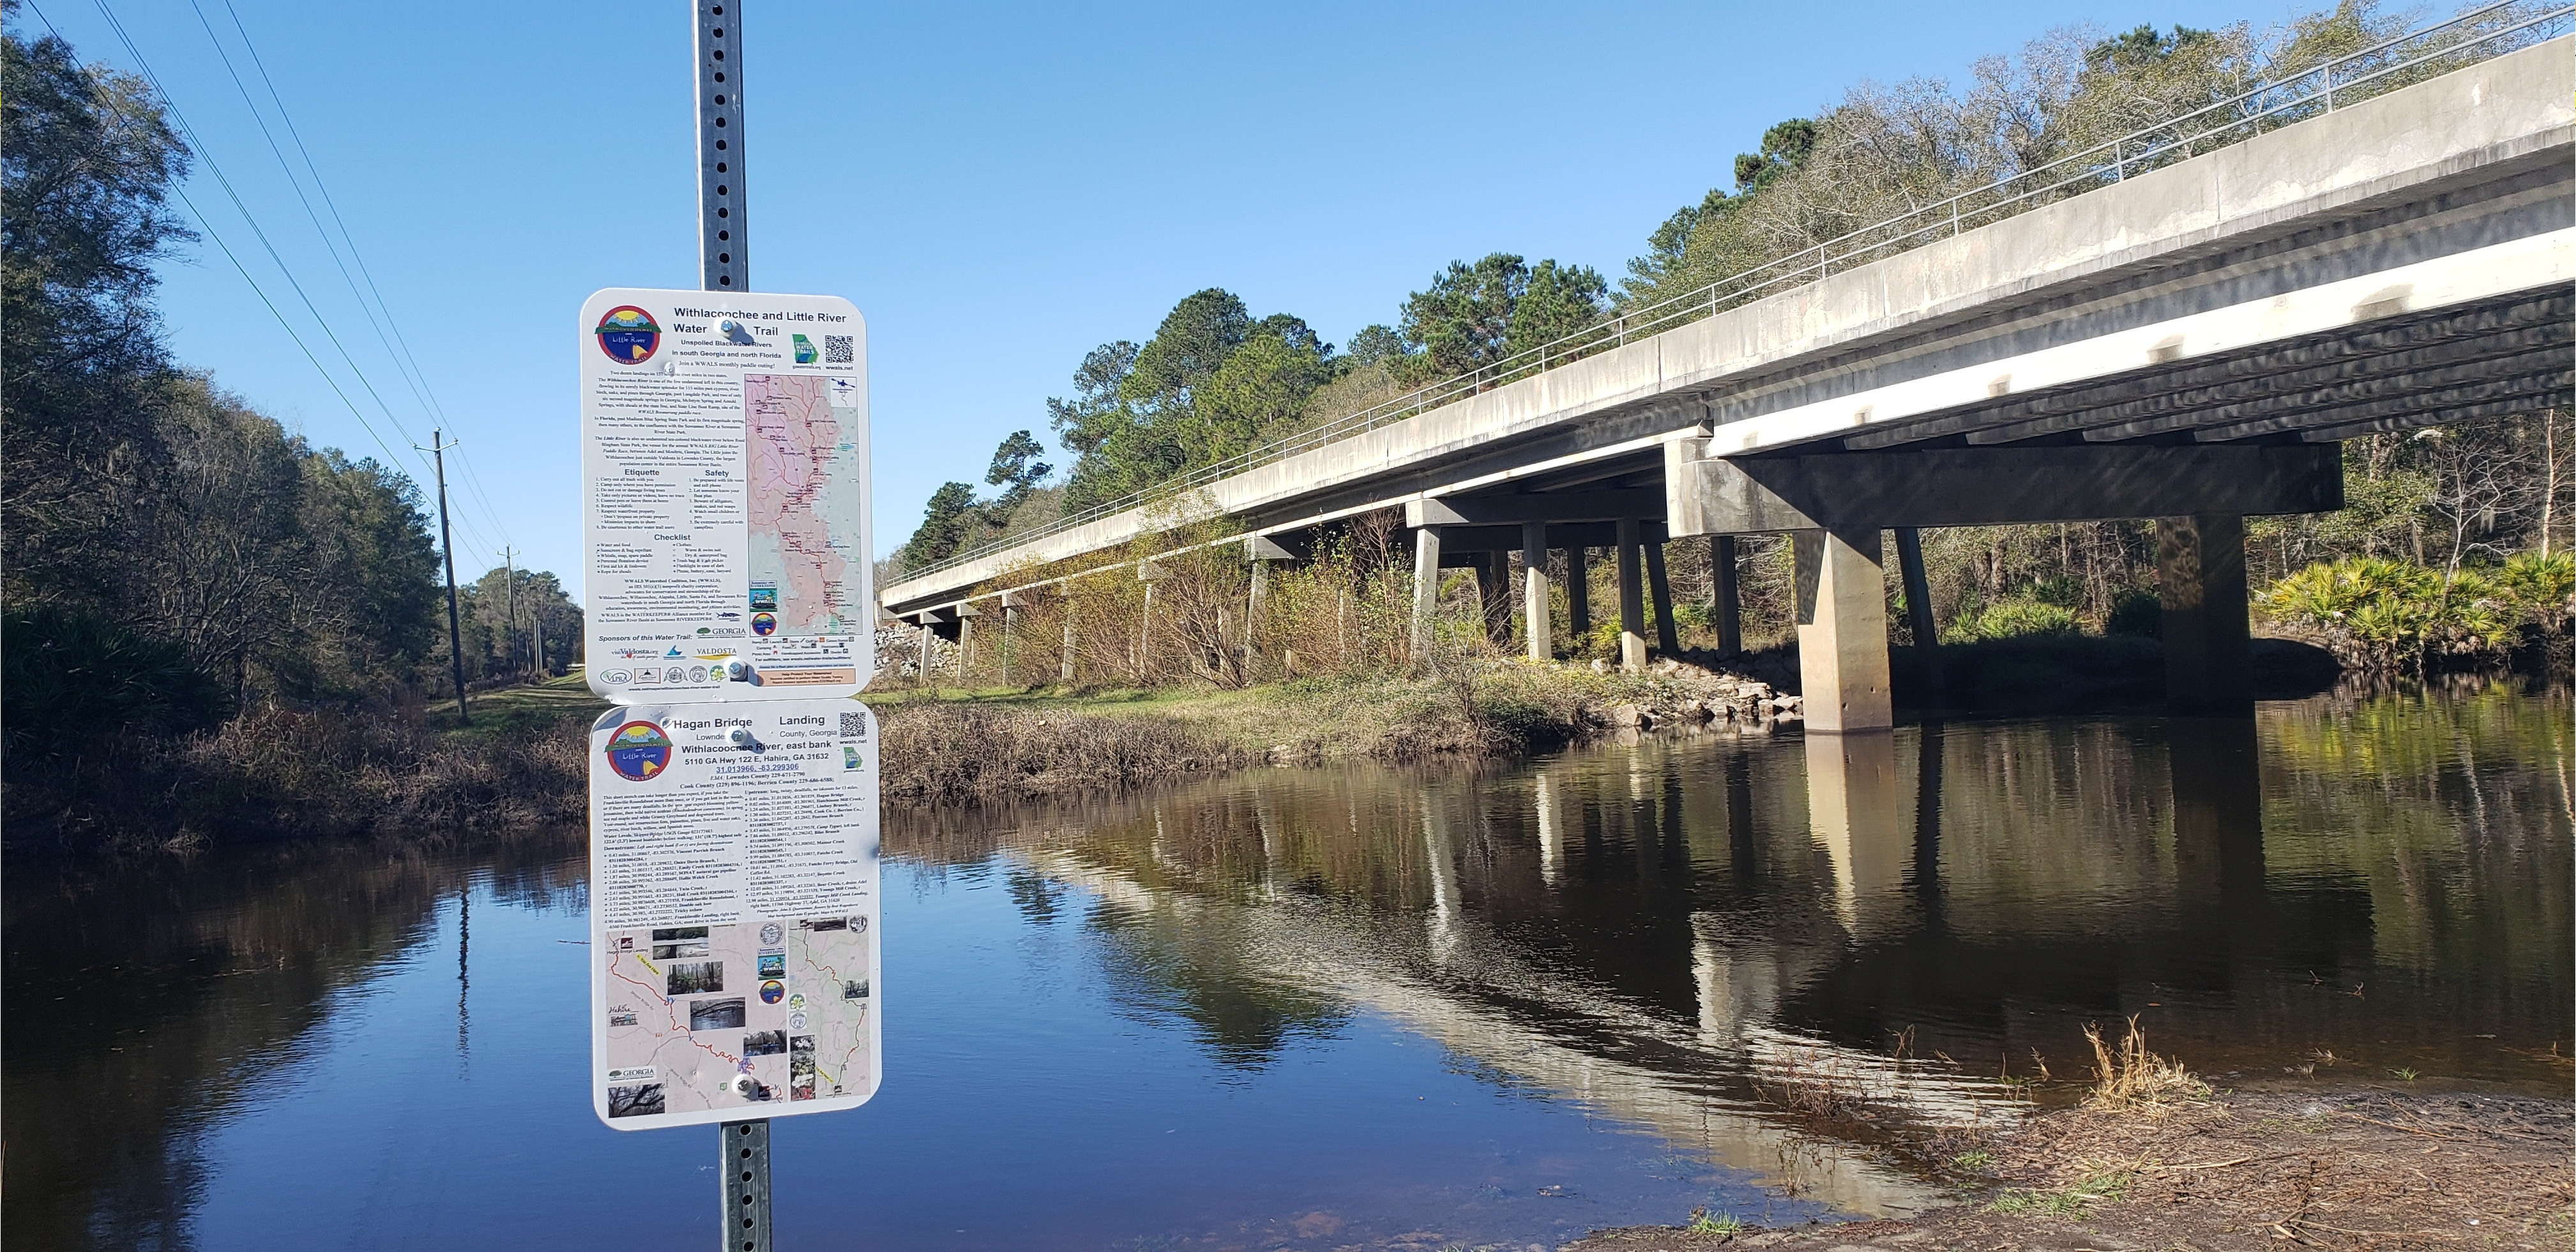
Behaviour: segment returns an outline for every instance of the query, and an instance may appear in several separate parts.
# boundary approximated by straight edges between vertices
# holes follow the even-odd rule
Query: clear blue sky
[[[1503,250],[1590,264],[1615,278],[1658,221],[1716,184],[1771,121],[1810,112],[1863,78],[1950,77],[2059,23],[2270,24],[2313,5],[2203,0],[1998,0],[1987,3],[1457,5],[861,6],[746,0],[752,286],[849,297],[870,319],[877,551],[899,544],[941,480],[979,481],[995,443],[1017,428],[1047,436],[1044,405],[1091,346],[1145,336],[1178,297],[1211,284],[1239,292],[1257,313],[1295,312],[1337,343],[1392,310],[1446,261]],[[581,561],[575,394],[579,304],[597,287],[696,285],[689,23],[685,4],[312,4],[230,0],[455,433],[463,438],[459,575],[473,577],[509,542],[578,591]],[[279,253],[410,436],[425,443],[432,420],[378,343],[198,19],[202,8],[263,107],[268,99],[220,0],[108,0],[112,10]],[[209,238],[166,267],[163,305],[177,355],[319,443],[384,455]],[[405,450],[202,162],[186,190],[397,452]],[[38,0],[84,58],[132,68],[94,0]]]

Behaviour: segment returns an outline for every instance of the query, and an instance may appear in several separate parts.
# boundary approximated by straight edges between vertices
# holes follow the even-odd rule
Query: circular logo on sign
[[[705,681],[708,672],[705,666],[692,666],[689,673],[690,681],[695,682]]]
[[[608,669],[602,675],[604,681],[610,685],[627,685],[633,680],[630,672],[624,669]]]
[[[752,631],[758,636],[768,636],[777,629],[777,618],[773,613],[761,612],[753,614],[750,623]]]
[[[648,721],[637,720],[622,725],[609,739],[606,754],[611,769],[621,777],[635,781],[649,780],[666,768],[671,756],[672,742],[659,726]]]
[[[637,364],[649,359],[658,348],[660,329],[650,314],[639,307],[629,305],[616,307],[604,315],[595,330],[600,347],[609,358],[622,364]]]
[[[789,1029],[793,1031],[804,1031],[808,1025],[808,1018],[806,1014],[798,1012],[789,1014],[788,1023]]]
[[[767,945],[776,945],[782,942],[784,935],[783,927],[779,923],[771,922],[762,925],[759,933],[762,944]]]
[[[761,983],[759,990],[759,997],[764,1004],[777,1004],[785,997],[784,981],[772,979]]]

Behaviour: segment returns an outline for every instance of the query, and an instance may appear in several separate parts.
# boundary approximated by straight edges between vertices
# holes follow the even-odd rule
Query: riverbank
[[[1073,690],[1058,689],[916,690],[869,694],[884,727],[884,796],[891,803],[924,804],[1036,796],[1078,787],[1128,786],[1192,773],[1270,764],[1306,764],[1348,760],[1409,761],[1445,755],[1492,756],[1553,749],[1589,734],[1642,730],[1678,722],[1721,723],[1760,733],[1799,720],[1799,699],[1764,676],[1794,666],[1794,659],[1763,653],[1723,672],[1663,661],[1636,675],[1575,665],[1536,665],[1515,661],[1461,662],[1428,677],[1369,676],[1304,679],[1243,689]]]
[[[1631,675],[1604,665],[1461,658],[1426,676],[1318,676],[1240,689],[895,688],[866,696],[884,719],[884,798],[897,806],[1015,799],[1077,789],[1111,789],[1254,765],[1504,756],[1552,750],[1586,737],[1695,723],[1760,734],[1801,721],[1796,650],[1778,645],[1723,660],[1695,651]],[[185,740],[117,739],[28,773],[9,787],[8,848],[15,855],[198,846],[213,841],[489,829],[580,819],[586,796],[583,732],[605,707],[578,675],[474,693],[472,723],[460,726],[452,705],[345,712],[257,709]],[[2160,707],[2161,655],[2151,640],[2047,637],[1896,651],[1892,666],[1899,709],[1911,715],[2147,711]],[[2256,698],[2294,698],[2330,688],[2338,670],[2324,651],[2287,640],[2257,640]]]
[[[296,710],[276,707],[250,709],[211,730],[175,740],[138,736],[116,737],[14,772],[6,800],[7,850],[12,857],[188,850],[216,843],[377,835],[423,841],[583,820],[587,804],[585,729],[602,707],[577,674],[539,684],[473,693],[473,723],[459,727],[452,703],[443,709]]]
[[[2045,1111],[1984,1137],[1912,1145],[1922,1164],[1956,1188],[1960,1203],[1910,1218],[1766,1230],[1740,1225],[1727,1213],[1702,1214],[1692,1228],[1632,1228],[1599,1232],[1568,1245],[1564,1252],[1704,1252],[1723,1247],[1809,1252],[1985,1250],[2312,1248],[2565,1248],[2576,1241],[2576,1107],[2564,1100],[2394,1086],[2337,1089],[2234,1091],[2172,1107],[2114,1110],[2093,1106]]]

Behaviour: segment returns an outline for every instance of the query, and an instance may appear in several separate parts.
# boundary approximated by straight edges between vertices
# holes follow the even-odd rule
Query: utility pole
[[[451,650],[451,670],[461,725],[470,725],[470,714],[467,707],[464,670],[462,659],[457,589],[443,469],[443,450],[456,445],[457,441],[443,441],[441,432],[434,428],[432,445],[427,449],[433,453],[439,508],[442,547],[446,578]]]
[[[700,186],[700,256],[704,291],[748,291],[741,10],[742,0],[693,0],[697,139]],[[723,1186],[722,1246],[730,1252],[771,1252],[771,1196],[768,1119],[762,1118],[721,1124],[719,1177]]]
[[[521,658],[516,639],[518,621],[515,606],[516,579],[515,574],[514,551],[506,544],[503,551],[505,559],[505,598],[508,627],[508,651],[511,665],[515,670],[519,665]]]

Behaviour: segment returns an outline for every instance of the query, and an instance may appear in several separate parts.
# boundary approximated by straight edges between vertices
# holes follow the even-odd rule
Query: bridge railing
[[[1065,515],[1043,527],[997,539],[902,575],[910,581],[1204,486],[1339,440],[1398,422],[1488,390],[1899,253],[2245,140],[2253,136],[2576,30],[2576,4],[2563,0],[2503,0],[2274,78],[2245,92],[1745,270],[1680,295],[1614,314],[1578,331],[1178,476],[1150,490]]]

